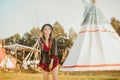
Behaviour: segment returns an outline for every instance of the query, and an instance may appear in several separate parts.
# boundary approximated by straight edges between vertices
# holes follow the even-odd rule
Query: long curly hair
[[[53,36],[53,28],[51,24],[44,24],[41,29],[41,36],[43,39],[43,43],[45,41],[45,37],[43,31],[46,26],[49,26],[51,30],[48,41],[50,46],[50,50],[52,46]],[[49,54],[50,56],[50,51]]]

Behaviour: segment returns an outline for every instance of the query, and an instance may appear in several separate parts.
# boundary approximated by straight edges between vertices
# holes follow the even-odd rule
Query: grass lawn
[[[92,72],[69,72],[71,73],[67,72],[59,72],[59,80],[120,80],[120,71],[96,71]],[[0,80],[43,80],[42,77],[42,75],[40,71],[39,73],[33,72],[35,73],[29,72],[6,72],[0,71]],[[50,72],[50,79],[48,80],[52,80],[52,77]]]

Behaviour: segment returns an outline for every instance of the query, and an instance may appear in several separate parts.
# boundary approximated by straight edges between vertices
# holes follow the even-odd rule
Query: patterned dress
[[[41,58],[39,63],[39,67],[40,67],[44,70],[49,72],[50,70],[49,71],[49,66],[51,59],[54,59],[53,65],[53,69],[52,67],[53,70],[59,63],[59,60],[57,54],[58,56],[57,49],[57,41],[54,37],[53,40],[52,45],[50,50],[50,46],[48,46],[44,43],[43,38],[40,37],[39,42],[39,47],[41,50]],[[50,52],[50,56],[49,54]]]

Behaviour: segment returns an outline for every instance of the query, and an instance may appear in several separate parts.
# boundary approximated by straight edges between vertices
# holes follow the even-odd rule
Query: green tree
[[[30,31],[30,35],[31,34],[33,39],[38,39],[39,35],[40,37],[40,32],[41,34],[40,28],[38,28],[32,27],[34,28]]]
[[[53,24],[53,29],[54,35],[56,38],[63,37],[67,37],[67,35],[64,30],[63,26],[60,26],[62,25],[58,22],[55,22],[54,26]]]
[[[24,35],[22,37],[22,41],[23,43],[22,44],[27,46],[31,46],[30,42],[31,44],[31,34],[28,32],[24,33]]]
[[[19,33],[17,33],[12,36],[6,39],[5,42],[6,45],[12,45],[10,44],[20,43],[21,37]]]
[[[69,31],[69,35],[68,35],[70,43],[68,43],[72,45],[77,36],[77,34],[73,28],[70,28]]]
[[[28,46],[29,46],[33,47],[36,42],[37,41],[40,34],[40,29],[38,28],[33,27],[32,31],[31,29],[30,32],[26,32],[22,37],[21,44]]]
[[[57,38],[58,50],[58,56],[61,63],[62,56],[63,58],[63,52],[67,49],[65,48],[70,47],[70,41],[67,36],[67,32],[66,34],[65,31],[63,27],[64,26],[60,26],[62,25],[58,22],[55,22],[54,26],[53,24],[53,30],[55,38]]]
[[[118,34],[120,37],[120,21],[113,17],[111,20],[111,24],[115,30]]]

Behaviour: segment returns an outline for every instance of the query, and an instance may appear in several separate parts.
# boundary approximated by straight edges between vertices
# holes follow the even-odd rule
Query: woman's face
[[[45,36],[49,36],[51,32],[51,28],[49,26],[45,26],[43,30],[44,37]]]

